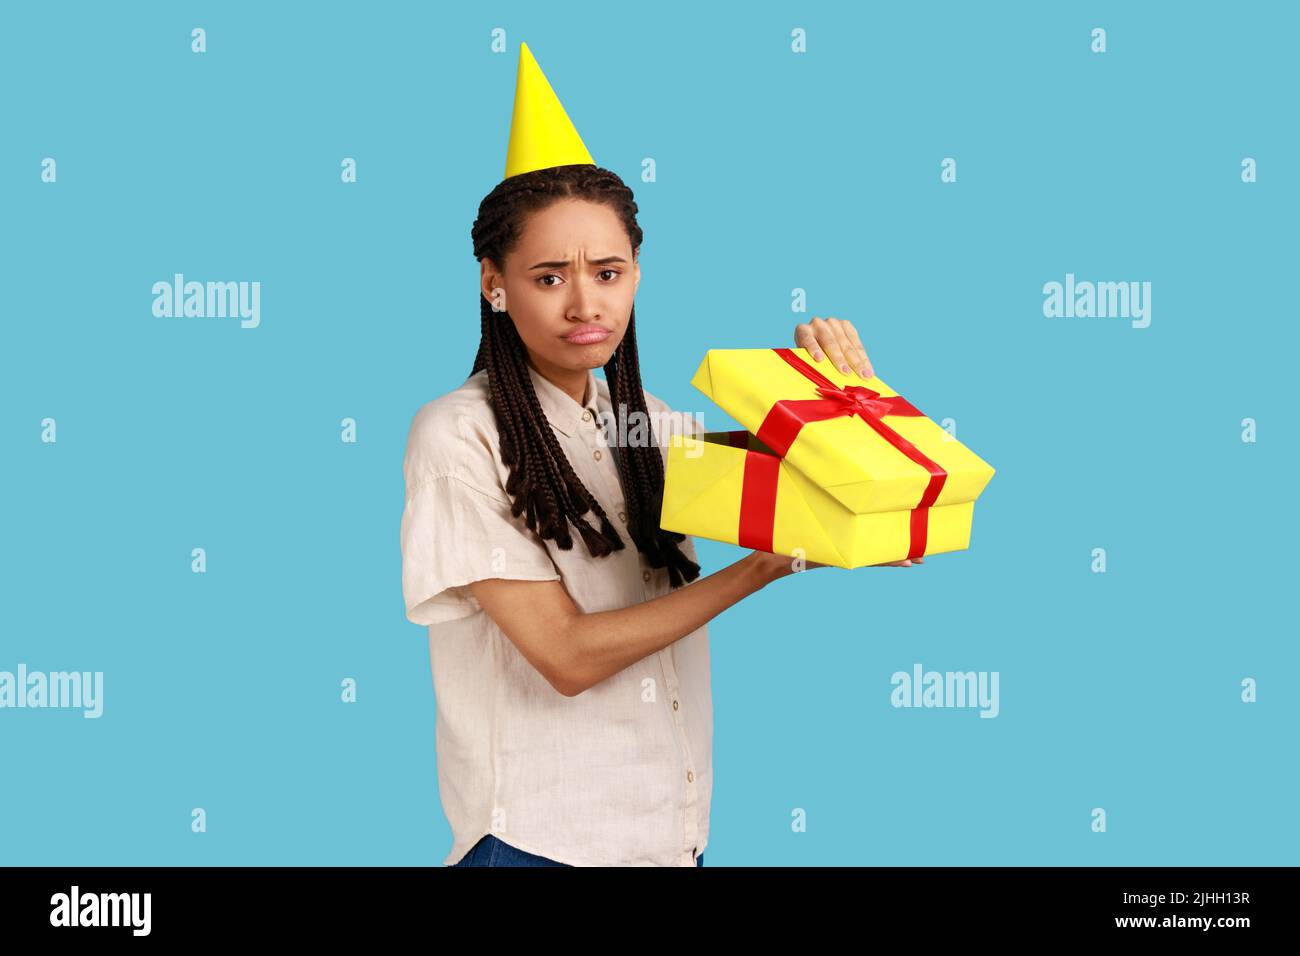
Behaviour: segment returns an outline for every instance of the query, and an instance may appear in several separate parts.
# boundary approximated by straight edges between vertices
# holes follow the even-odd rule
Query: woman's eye
[[[598,275],[603,276],[607,274],[612,277],[604,281],[608,283],[613,283],[620,274],[619,270],[611,269],[600,270]],[[538,277],[537,282],[548,288],[554,287],[555,283],[549,283],[544,280],[551,279],[559,279],[560,277],[555,274],[548,274]]]

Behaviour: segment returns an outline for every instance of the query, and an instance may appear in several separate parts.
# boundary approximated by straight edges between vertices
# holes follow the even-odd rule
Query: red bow
[[[817,385],[816,391],[829,398],[838,399],[848,403],[853,407],[846,413],[867,416],[882,417],[886,415],[902,415],[917,416],[922,414],[905,399],[900,396],[882,398],[879,392],[866,387],[857,385],[837,386],[828,386]]]
[[[838,386],[789,349],[772,349],[775,353],[815,384],[820,399],[778,400],[754,435],[776,455],[749,449],[746,456],[739,524],[738,544],[755,550],[772,551],[779,465],[805,424],[846,415],[859,417],[901,452],[928,470],[931,477],[920,502],[911,512],[909,559],[924,555],[928,526],[928,511],[937,499],[948,473],[881,420],[885,415],[922,416],[921,412],[901,396],[882,397],[879,392],[860,385]],[[737,434],[743,447],[747,446],[747,435]]]

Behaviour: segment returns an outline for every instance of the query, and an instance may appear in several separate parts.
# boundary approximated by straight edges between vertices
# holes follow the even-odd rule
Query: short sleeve
[[[408,490],[401,523],[402,583],[407,618],[415,624],[426,625],[467,617],[482,609],[466,585],[476,581],[494,578],[537,581],[557,580],[561,577],[543,542],[525,524],[522,517],[513,517],[509,500],[480,489],[453,475],[426,476]]]

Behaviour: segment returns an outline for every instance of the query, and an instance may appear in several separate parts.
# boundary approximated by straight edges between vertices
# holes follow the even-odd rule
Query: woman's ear
[[[490,259],[485,257],[481,261],[481,274],[480,278],[481,294],[491,304],[494,298],[493,289],[503,285],[503,280],[496,266]]]

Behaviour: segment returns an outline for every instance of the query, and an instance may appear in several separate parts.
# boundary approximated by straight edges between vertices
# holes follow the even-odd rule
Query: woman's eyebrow
[[[562,268],[570,265],[570,260],[554,260],[541,262],[529,267],[529,271],[541,268]],[[591,265],[601,265],[613,263],[619,263],[626,264],[626,260],[622,257],[618,256],[609,256],[609,257],[587,260]]]

